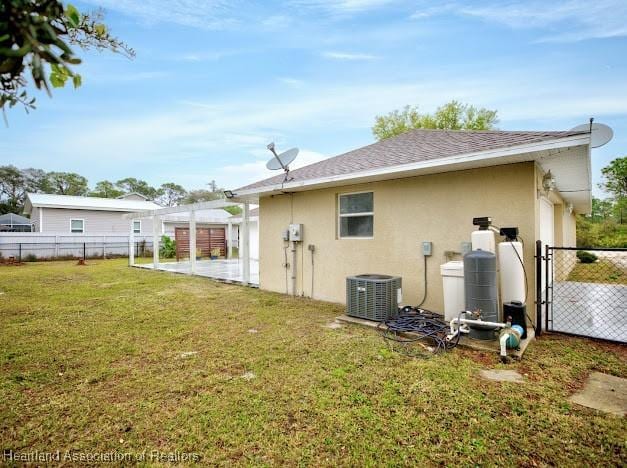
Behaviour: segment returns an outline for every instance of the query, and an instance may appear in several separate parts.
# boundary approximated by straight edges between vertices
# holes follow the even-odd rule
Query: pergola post
[[[191,209],[189,217],[189,245],[190,267],[190,273],[195,275],[196,271],[196,224],[196,220],[195,211]]]
[[[153,235],[153,269],[158,269],[159,265],[159,248],[160,224],[160,217],[152,215]]]
[[[130,227],[128,251],[128,260],[129,266],[134,266],[135,262],[135,248],[134,225],[134,220],[130,220]]]
[[[242,241],[241,247],[240,245],[243,264],[243,283],[247,285],[250,281],[250,264],[249,241],[249,203],[244,203],[243,215],[242,222],[242,232],[240,237]]]
[[[233,227],[232,222],[228,219],[227,224],[226,240],[227,242],[227,259],[231,259],[232,257],[232,225]]]

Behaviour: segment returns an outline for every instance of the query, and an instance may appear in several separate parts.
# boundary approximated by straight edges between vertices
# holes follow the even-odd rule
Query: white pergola
[[[198,270],[196,256],[196,230],[197,214],[205,210],[218,209],[235,206],[243,207],[241,221],[237,222],[227,219],[226,241],[227,245],[227,258],[231,258],[233,249],[232,228],[233,224],[238,224],[240,235],[239,252],[242,265],[241,283],[250,284],[251,275],[250,266],[250,247],[249,224],[250,205],[248,201],[241,201],[234,199],[216,200],[153,210],[135,213],[128,213],[124,217],[130,221],[129,250],[129,266],[135,266],[135,254],[134,250],[135,240],[133,225],[133,220],[144,219],[151,219],[153,228],[153,256],[152,269],[160,269],[159,242],[163,217],[167,215],[188,215],[187,221],[189,226],[189,256],[190,262],[188,273],[197,274]],[[186,222],[177,217],[175,222]],[[224,223],[225,219],[220,221]]]

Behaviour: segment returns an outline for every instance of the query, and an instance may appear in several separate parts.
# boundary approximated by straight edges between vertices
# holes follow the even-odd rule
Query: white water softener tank
[[[493,231],[488,229],[478,229],[480,230],[473,231],[471,235],[472,251],[481,250],[485,252],[490,252],[496,255],[496,248],[495,235]]]
[[[525,288],[525,273],[523,267],[523,247],[521,242],[510,240],[499,243],[498,248],[499,267],[500,273],[501,301],[503,304],[516,301],[524,304],[526,299]]]
[[[444,303],[444,315],[447,322],[459,316],[460,312],[465,311],[464,270],[463,261],[450,261],[441,265],[441,273],[443,285]]]

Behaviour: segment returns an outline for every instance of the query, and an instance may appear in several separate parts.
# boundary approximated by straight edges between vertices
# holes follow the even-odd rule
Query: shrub
[[[160,252],[160,256],[164,258],[171,258],[175,257],[176,253],[176,241],[173,240],[168,236],[163,235],[161,239]]]
[[[579,250],[576,254],[581,263],[588,264],[593,263],[597,260],[597,256],[593,253],[581,250]]]
[[[36,262],[37,260],[37,259],[36,255],[31,253],[32,254],[27,254],[23,259],[24,262]]]

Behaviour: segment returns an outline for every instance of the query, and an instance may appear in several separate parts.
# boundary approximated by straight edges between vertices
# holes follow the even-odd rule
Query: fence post
[[[106,259],[106,236],[103,236],[103,259]]]
[[[18,263],[22,263],[22,243],[19,243],[18,258]]]
[[[535,253],[536,267],[536,328],[536,336],[540,336],[542,333],[542,241],[537,239]]]
[[[86,242],[84,242],[83,245],[83,261],[86,261]]]
[[[545,255],[544,259],[545,263],[545,277],[546,275],[545,284],[545,302],[544,300],[545,308],[545,328],[548,332],[549,328],[549,308],[550,302],[549,297],[549,290],[552,284],[550,286],[550,281],[552,281],[552,274],[549,278],[550,256],[550,246],[546,244],[545,249]]]
[[[56,260],[59,256],[59,235],[55,236],[55,245],[54,256]]]

